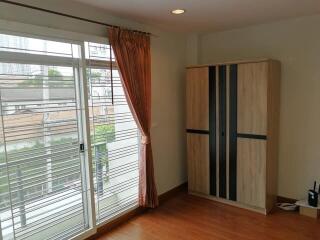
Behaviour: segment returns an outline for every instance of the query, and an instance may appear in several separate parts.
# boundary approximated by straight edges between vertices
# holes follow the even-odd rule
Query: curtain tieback
[[[150,137],[146,136],[142,136],[141,139],[141,143],[145,145],[150,143]]]

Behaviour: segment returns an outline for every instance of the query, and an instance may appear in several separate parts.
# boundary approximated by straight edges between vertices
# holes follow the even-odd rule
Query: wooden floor
[[[285,240],[320,240],[320,220],[316,220],[307,217],[301,216],[297,213],[291,213],[279,211],[267,216],[240,209],[190,195],[182,192],[177,194],[175,197],[168,200],[155,210],[150,210],[144,214],[138,216],[99,238],[99,240],[174,240],[178,239],[217,240],[262,240],[266,239]]]

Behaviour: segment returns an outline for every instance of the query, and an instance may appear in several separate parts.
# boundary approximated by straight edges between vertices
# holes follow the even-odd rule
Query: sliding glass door
[[[70,44],[20,37],[1,35],[2,42],[1,47],[3,51],[1,55],[0,71],[1,143],[1,210],[0,214],[2,233],[2,238],[29,239],[45,239],[51,237],[59,238],[68,236],[88,228],[86,198],[86,187],[81,169],[84,156],[78,149],[82,140],[81,128],[82,122],[78,109],[79,58],[74,57],[79,51],[79,46]]]
[[[137,205],[138,197],[138,150],[139,132],[128,106],[120,80],[120,75],[110,45],[85,42],[86,55],[88,94],[88,101],[90,116],[91,144],[92,148],[93,170],[95,191],[97,223],[99,223],[112,218],[124,211]]]
[[[98,224],[109,220],[137,205],[138,193],[138,149],[139,133],[125,98],[118,70],[109,45],[85,42],[52,41],[33,38],[0,34],[0,239],[67,239],[93,228]]]

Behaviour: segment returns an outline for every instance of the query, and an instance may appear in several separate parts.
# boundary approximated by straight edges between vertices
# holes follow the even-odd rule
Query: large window
[[[125,98],[116,62],[110,47],[107,43],[55,41],[19,36],[0,34],[0,185],[0,239],[69,239],[119,215],[123,212],[137,205],[138,185],[138,149],[139,133]]]

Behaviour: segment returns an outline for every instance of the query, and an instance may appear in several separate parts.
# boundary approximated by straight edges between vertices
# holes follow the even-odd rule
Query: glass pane
[[[68,43],[58,42],[39,39],[27,37],[16,36],[3,34],[0,34],[0,51],[4,51],[35,54],[43,55],[56,56],[66,57],[70,57],[79,58],[79,51],[74,50],[78,50],[76,45]]]
[[[90,122],[92,147],[93,169],[95,192],[97,221],[102,222],[120,214],[125,211],[137,205],[138,201],[138,150],[139,132],[131,113],[126,100],[120,80],[119,71],[116,69],[98,68],[92,67],[87,69]],[[94,55],[93,59],[103,56],[110,61],[111,54],[104,51],[106,49],[110,50],[110,46],[99,44],[99,47],[92,50],[91,46],[96,46],[92,43],[86,43],[88,56]]]
[[[111,45],[102,44],[98,43],[86,42],[85,44],[85,48],[86,58],[89,59],[94,60],[111,61],[109,60],[115,61],[114,53],[113,52],[110,46]]]
[[[3,125],[1,120],[0,125],[0,236],[5,239],[13,239],[13,226],[11,206],[11,201],[9,187],[8,178],[8,174],[6,160],[5,147]]]

